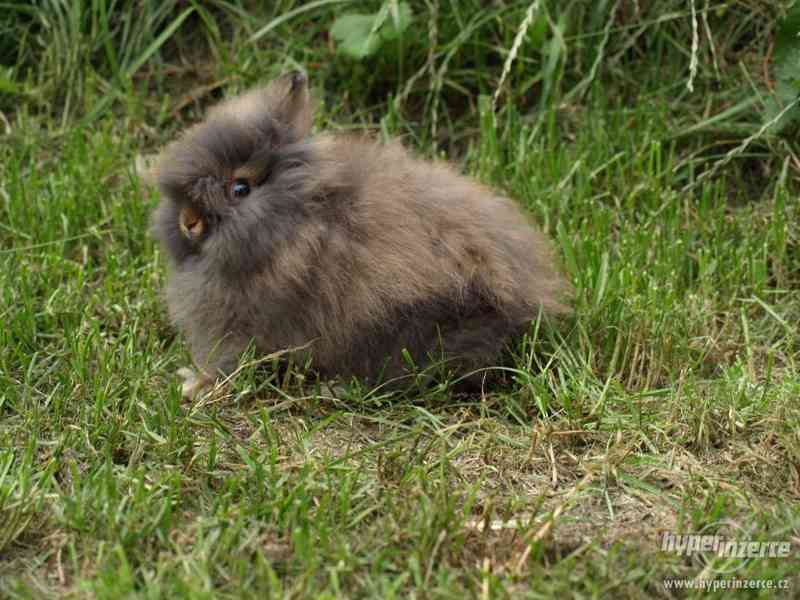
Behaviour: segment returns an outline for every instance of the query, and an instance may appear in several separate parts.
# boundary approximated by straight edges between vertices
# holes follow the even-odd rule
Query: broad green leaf
[[[316,1],[303,4],[299,7],[283,14],[279,17],[267,23],[264,27],[260,29],[249,38],[248,42],[255,42],[266,35],[280,25],[291,20],[292,18],[320,7],[328,5],[352,2],[352,0],[316,0]]]
[[[389,5],[389,11],[392,18],[381,28],[380,33],[382,40],[388,41],[396,39],[408,28],[412,20],[412,12],[408,3],[404,2],[391,2]]]
[[[379,45],[378,37],[371,34],[376,15],[349,14],[336,19],[330,31],[331,35],[338,43],[338,50],[354,58],[361,59],[373,53]]]
[[[375,53],[384,42],[397,39],[410,25],[412,18],[412,11],[407,2],[388,2],[375,14],[347,14],[337,18],[330,30],[331,35],[338,43],[338,51],[357,59],[362,59]]]
[[[787,105],[794,102],[800,92],[800,3],[796,3],[788,12],[778,28],[773,56],[775,80],[774,97],[768,103],[764,121],[772,120]],[[775,130],[779,131],[800,120],[800,107],[795,107],[788,112],[776,126]]]

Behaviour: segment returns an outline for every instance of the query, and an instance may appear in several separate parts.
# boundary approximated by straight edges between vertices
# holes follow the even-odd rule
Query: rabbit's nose
[[[192,241],[197,241],[203,234],[205,227],[205,223],[201,214],[191,207],[185,207],[180,211],[179,220],[180,230],[186,238]]]

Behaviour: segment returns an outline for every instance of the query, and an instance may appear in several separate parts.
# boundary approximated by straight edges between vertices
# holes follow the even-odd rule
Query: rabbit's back
[[[516,203],[455,172],[449,165],[422,161],[412,157],[397,143],[382,145],[365,140],[328,138],[318,142],[317,156],[337,158],[322,159],[320,183],[342,179],[352,186],[343,208],[347,229],[339,239],[341,250],[335,254],[350,257],[364,281],[362,292],[411,303],[442,294],[448,296],[475,286],[493,300],[496,308],[511,315],[517,310],[543,309],[547,313],[559,313],[567,310],[561,302],[568,286],[556,268],[551,244]]]
[[[313,340],[314,362],[326,372],[373,376],[389,357],[390,372],[400,370],[400,352],[407,348],[415,359],[423,362],[428,351],[444,350],[445,354],[470,354],[475,365],[497,353],[508,336],[525,328],[540,310],[550,314],[564,312],[560,299],[568,287],[555,269],[550,245],[514,203],[454,172],[449,166],[415,160],[398,144],[381,145],[362,139],[325,137],[312,142],[308,197],[320,198],[317,217],[309,220],[262,275],[259,288],[270,302],[282,297],[271,310],[250,310],[261,322],[252,326],[265,351]],[[286,311],[277,324],[275,312]],[[242,304],[261,303],[259,297]]]

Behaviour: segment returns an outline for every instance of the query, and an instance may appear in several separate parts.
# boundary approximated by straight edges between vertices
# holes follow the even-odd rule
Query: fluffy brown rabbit
[[[190,129],[161,154],[153,172],[163,197],[154,217],[154,231],[171,261],[166,295],[172,320],[186,335],[201,377],[185,376],[184,393],[189,395],[235,367],[251,343],[259,355],[305,346],[304,355],[323,376],[357,376],[376,381],[405,374],[408,354],[420,366],[434,356],[447,358],[458,372],[491,365],[510,336],[526,330],[539,313],[554,314],[566,311],[561,301],[570,287],[555,268],[550,244],[513,202],[456,173],[450,166],[413,159],[398,143],[382,144],[359,137],[321,135],[308,138],[314,112],[305,76],[295,71],[212,109],[206,121]]]

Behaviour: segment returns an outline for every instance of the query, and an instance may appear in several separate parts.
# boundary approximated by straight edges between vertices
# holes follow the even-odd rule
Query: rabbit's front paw
[[[183,381],[181,388],[183,398],[188,399],[193,399],[206,388],[210,386],[213,382],[213,378],[207,374],[202,372],[197,372],[187,367],[178,368],[177,374]]]

